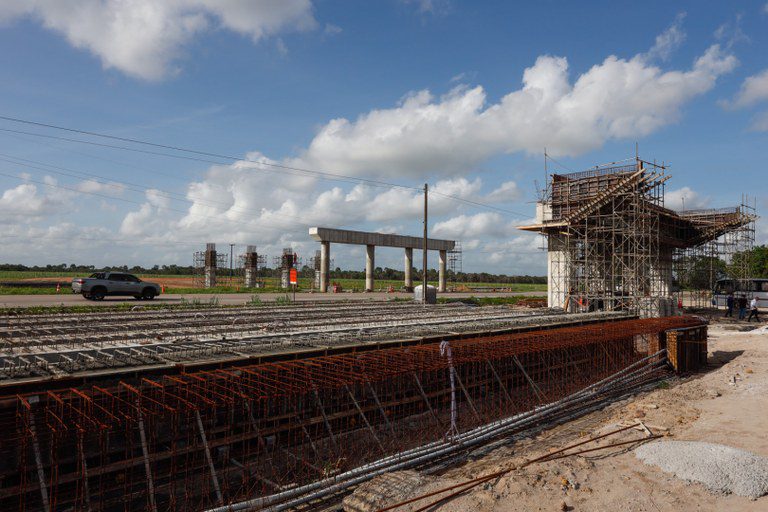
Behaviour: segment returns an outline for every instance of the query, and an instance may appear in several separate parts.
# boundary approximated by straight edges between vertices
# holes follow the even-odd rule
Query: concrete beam
[[[423,250],[423,238],[417,237],[393,234],[387,234],[318,227],[313,227],[309,229],[309,234],[315,241],[359,245],[368,245],[384,247],[390,247],[407,248]],[[427,241],[427,250],[433,250],[449,251],[454,249],[455,241],[429,238]]]

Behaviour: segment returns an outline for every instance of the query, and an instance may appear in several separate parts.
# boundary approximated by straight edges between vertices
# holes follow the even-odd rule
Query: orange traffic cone
[[[165,285],[163,284],[161,284],[161,292],[164,293],[165,293]]]

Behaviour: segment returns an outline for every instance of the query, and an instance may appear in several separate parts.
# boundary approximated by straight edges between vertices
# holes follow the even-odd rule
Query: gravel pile
[[[712,491],[726,493],[733,493],[753,499],[756,499],[768,493],[768,458],[755,455],[749,452],[722,445],[702,442],[678,441],[660,441],[639,446],[635,451],[636,457],[648,464],[654,465],[683,479],[701,483]]]

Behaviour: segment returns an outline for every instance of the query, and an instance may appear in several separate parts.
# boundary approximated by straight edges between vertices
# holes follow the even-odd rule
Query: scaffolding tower
[[[214,243],[206,243],[206,251],[197,251],[193,253],[193,275],[194,287],[199,288],[208,288],[216,286],[216,278],[218,269],[228,269],[229,265],[229,254],[216,251],[216,247]]]
[[[462,251],[461,243],[457,241],[454,246],[454,248],[447,253],[450,288],[455,290],[458,273],[463,272]]]
[[[644,317],[666,316],[674,312],[674,277],[687,276],[711,260],[713,267],[722,254],[728,254],[731,267],[746,279],[749,266],[739,254],[745,255],[754,242],[755,208],[738,207],[716,210],[676,212],[664,206],[665,183],[671,178],[665,165],[634,158],[594,167],[586,171],[567,174],[552,174],[537,206],[537,223],[519,228],[546,235],[548,270],[548,302],[550,307],[560,307],[572,312],[603,310],[626,310]],[[706,288],[710,291],[716,277],[713,271]]]
[[[738,207],[703,210],[690,210],[679,213],[684,217],[711,224],[728,223],[732,224],[732,229],[717,237],[694,246],[676,250],[674,256],[674,275],[680,301],[687,306],[696,307],[707,307],[712,305],[713,296],[718,280],[728,279],[732,282],[726,289],[731,292],[751,294],[750,281],[752,268],[752,252],[755,242],[756,199],[743,195],[741,203]]]

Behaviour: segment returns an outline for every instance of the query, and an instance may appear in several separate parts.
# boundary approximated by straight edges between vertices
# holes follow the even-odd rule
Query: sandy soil
[[[384,486],[388,497],[377,504],[377,508],[503,469],[520,465],[524,461],[583,439],[585,435],[608,431],[625,422],[634,422],[639,418],[657,434],[666,434],[671,439],[703,441],[723,444],[768,457],[768,329],[756,332],[739,332],[746,324],[718,324],[710,326],[709,354],[710,366],[707,372],[691,376],[667,389],[658,389],[543,433],[535,438],[501,446],[477,458],[435,476],[409,472],[393,480],[396,486],[371,481],[373,487]],[[496,511],[552,511],[565,510],[588,511],[768,511],[768,495],[756,500],[733,495],[714,494],[700,484],[686,482],[636,459],[632,450],[636,445],[630,445],[534,465],[512,471],[500,479],[485,484],[431,510],[487,512]],[[604,440],[604,444],[643,437],[643,433],[632,430]],[[396,510],[415,510],[432,500],[428,499]]]

